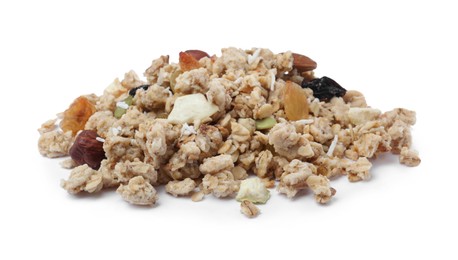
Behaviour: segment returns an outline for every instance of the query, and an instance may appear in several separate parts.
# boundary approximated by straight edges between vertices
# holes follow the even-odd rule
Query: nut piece
[[[203,94],[200,93],[196,94],[192,94],[179,97],[175,100],[175,103],[172,111],[168,116],[168,121],[172,123],[181,123],[179,124],[188,123],[192,123],[196,120],[201,120],[211,116],[218,111],[218,107],[208,101]]]
[[[187,50],[184,52],[192,56],[197,60],[199,60],[205,57],[211,58],[210,57],[206,52],[199,50]]]
[[[100,139],[95,131],[89,130],[83,130],[77,137],[73,145],[70,149],[69,153],[72,159],[79,165],[86,164],[93,169],[97,170],[100,166],[101,161],[106,158],[105,153],[103,149],[103,139]]]
[[[308,57],[307,56],[295,53],[292,53],[293,59],[293,68],[296,68],[298,72],[303,73],[301,72],[309,71],[313,70],[317,68],[317,63]]]
[[[246,200],[241,202],[241,212],[246,216],[250,218],[257,217],[255,216],[259,215],[260,211],[252,202]]]

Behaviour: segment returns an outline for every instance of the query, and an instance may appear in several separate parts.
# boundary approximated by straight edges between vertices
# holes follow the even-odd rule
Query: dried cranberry
[[[323,101],[327,102],[334,97],[341,97],[345,95],[347,89],[345,89],[332,79],[328,77],[324,76],[325,77],[315,79],[311,81],[304,80],[301,84],[302,88],[309,88],[313,90],[313,95],[317,98]]]
[[[141,89],[146,90],[151,86],[149,85],[143,85],[133,88],[129,91],[129,95],[133,97],[135,96],[137,90]]]

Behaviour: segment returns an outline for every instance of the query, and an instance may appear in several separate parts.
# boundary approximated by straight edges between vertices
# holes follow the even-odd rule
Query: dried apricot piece
[[[184,72],[195,69],[200,68],[201,66],[197,59],[192,55],[186,52],[180,52],[179,55],[179,64],[182,72],[183,71]]]
[[[285,87],[284,102],[284,108],[286,115],[287,119],[294,121],[308,118],[309,110],[307,95],[305,91],[297,84],[288,80]]]
[[[71,131],[74,136],[77,132],[84,129],[85,125],[91,115],[97,111],[95,107],[85,96],[81,96],[74,100],[74,101],[70,106],[63,114],[63,118],[60,124],[60,126],[64,132]]]

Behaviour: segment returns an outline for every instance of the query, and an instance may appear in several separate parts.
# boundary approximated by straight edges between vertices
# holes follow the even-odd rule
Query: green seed
[[[133,101],[133,97],[129,95],[124,101],[126,104],[130,106],[131,104],[132,106]]]
[[[114,117],[118,119],[120,119],[122,116],[123,115],[125,114],[127,110],[119,107],[116,107],[115,111],[114,112]]]
[[[259,120],[256,120],[256,129],[259,130],[269,129],[271,128],[277,123],[275,119],[271,117],[270,117]]]
[[[118,119],[121,118],[126,112],[128,110],[117,106],[114,112],[114,117]],[[129,95],[126,99],[123,100],[124,103],[130,106],[133,102],[133,97]]]

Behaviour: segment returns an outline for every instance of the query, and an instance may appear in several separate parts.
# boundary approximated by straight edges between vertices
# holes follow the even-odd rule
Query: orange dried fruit
[[[287,119],[294,121],[308,118],[309,112],[309,107],[306,92],[297,84],[288,80],[286,83],[284,95],[284,108],[286,115]]]
[[[91,115],[97,111],[95,107],[85,96],[81,96],[74,100],[74,101],[70,106],[63,114],[63,118],[60,124],[60,126],[64,132],[71,131],[75,136],[77,132],[84,129],[85,125]]]
[[[184,72],[199,68],[201,67],[200,63],[198,61],[192,54],[185,52],[180,52],[179,55],[179,64],[182,72],[183,71]]]

